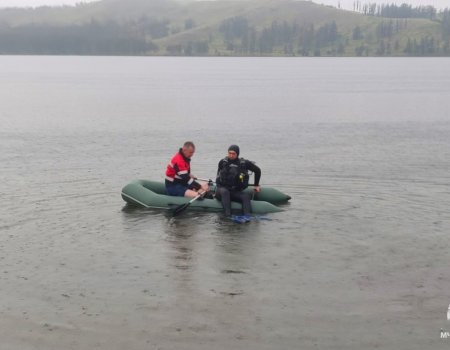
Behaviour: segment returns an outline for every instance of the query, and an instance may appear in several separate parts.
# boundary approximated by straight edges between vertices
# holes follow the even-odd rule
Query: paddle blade
[[[173,209],[173,216],[177,215],[186,209],[190,204],[190,202],[183,204],[178,206]]]
[[[174,209],[173,214],[174,216],[185,210],[189,205],[195,201],[200,198],[205,194],[203,193],[198,195],[192,199],[187,203],[183,204],[179,206]]]

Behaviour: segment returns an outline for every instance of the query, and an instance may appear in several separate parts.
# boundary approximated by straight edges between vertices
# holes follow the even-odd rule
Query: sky
[[[0,7],[34,7],[47,5],[47,6],[70,5],[75,5],[76,3],[97,1],[99,0],[0,0]],[[450,8],[450,0],[359,0],[361,4],[371,3],[390,4],[394,3],[398,4],[407,3],[414,6],[427,5],[431,5],[439,9]],[[337,7],[340,3],[341,8],[352,9],[355,0],[314,0],[314,2]]]
[[[0,0],[0,7],[30,7],[47,6],[70,5],[74,5],[81,2],[91,2],[96,0]]]

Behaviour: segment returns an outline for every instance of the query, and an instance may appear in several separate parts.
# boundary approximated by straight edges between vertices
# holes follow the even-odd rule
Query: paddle
[[[195,201],[200,198],[205,194],[203,193],[201,194],[200,194],[195,197],[188,202],[178,206],[173,209],[173,216],[175,216],[182,212],[183,211],[187,208]]]
[[[210,184],[217,183],[211,179],[206,179],[195,177],[195,180],[198,180],[206,182],[209,184]]]
[[[210,179],[205,179],[196,177],[195,179],[198,180],[210,183],[211,184],[213,184],[217,182]],[[249,187],[256,187],[256,185],[252,184],[248,184]]]

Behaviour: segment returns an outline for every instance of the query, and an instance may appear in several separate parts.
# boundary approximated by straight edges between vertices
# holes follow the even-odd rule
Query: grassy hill
[[[0,10],[0,54],[81,54],[120,55],[190,55],[271,56],[450,56],[449,40],[450,36],[448,12],[440,13],[432,18],[390,18],[347,11],[316,4],[308,1],[282,0],[197,1],[181,0],[104,0],[99,2],[80,4],[75,7],[43,7],[35,9],[10,9]]]

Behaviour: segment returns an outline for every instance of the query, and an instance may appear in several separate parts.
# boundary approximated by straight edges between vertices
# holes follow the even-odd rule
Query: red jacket
[[[193,188],[198,189],[202,186],[190,176],[190,159],[186,157],[182,154],[182,149],[180,148],[179,152],[176,153],[172,158],[170,162],[167,166],[165,175],[166,185],[177,183],[188,186],[189,188]]]

